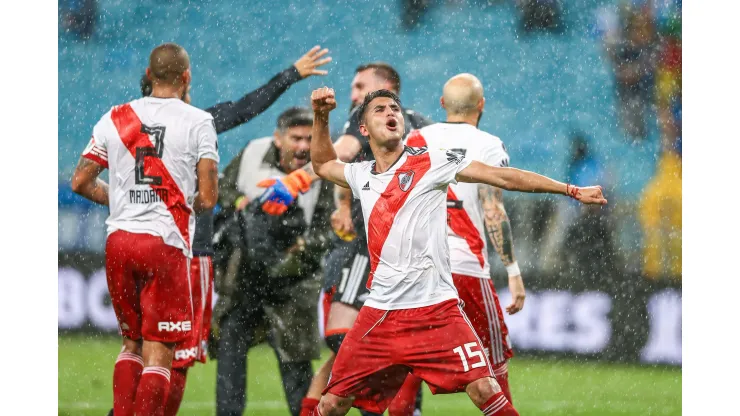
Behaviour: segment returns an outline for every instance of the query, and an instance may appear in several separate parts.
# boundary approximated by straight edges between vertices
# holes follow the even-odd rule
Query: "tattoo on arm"
[[[77,192],[84,197],[92,201],[106,206],[109,204],[108,195],[109,188],[107,183],[97,177],[104,169],[104,167],[81,156],[73,178],[73,183],[78,183],[78,178],[81,176],[86,179],[81,180],[82,185]]]
[[[515,260],[513,246],[513,240],[510,222],[503,204],[503,192],[501,189],[486,185],[479,185],[479,198],[483,207],[484,219],[484,225],[488,236],[500,258],[505,266],[511,265]]]

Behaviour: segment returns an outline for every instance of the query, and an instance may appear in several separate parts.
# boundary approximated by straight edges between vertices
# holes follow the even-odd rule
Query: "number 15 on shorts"
[[[459,355],[462,361],[464,372],[467,372],[471,369],[482,367],[486,365],[484,357],[482,351],[473,351],[472,348],[477,348],[478,346],[477,342],[470,342],[456,348],[452,350]],[[478,362],[474,363],[469,367],[468,363],[468,359],[473,360],[471,359],[478,358]]]

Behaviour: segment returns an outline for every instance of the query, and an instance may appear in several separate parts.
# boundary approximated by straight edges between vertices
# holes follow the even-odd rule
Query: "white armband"
[[[521,274],[520,269],[517,262],[515,262],[510,265],[506,266],[507,274],[508,272],[508,277],[512,277],[517,276]]]

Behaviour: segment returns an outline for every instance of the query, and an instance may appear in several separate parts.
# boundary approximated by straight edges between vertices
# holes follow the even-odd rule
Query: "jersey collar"
[[[391,165],[386,172],[387,172],[391,171],[396,164],[400,161],[407,152],[408,151],[408,147],[404,145],[404,147],[403,151],[399,156]],[[372,165],[372,168],[370,172],[371,174],[375,175],[379,174],[376,170],[376,162],[374,161]]]

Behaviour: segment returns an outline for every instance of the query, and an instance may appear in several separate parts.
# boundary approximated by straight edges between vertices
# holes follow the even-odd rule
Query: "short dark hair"
[[[401,102],[399,98],[396,94],[389,90],[381,89],[367,94],[364,99],[362,104],[358,107],[357,114],[358,119],[359,117],[360,124],[364,123],[364,117],[368,106],[373,99],[381,97],[385,97],[393,99],[400,108],[401,106]]]
[[[152,82],[147,76],[145,72],[142,77],[140,83],[141,92],[143,97],[147,97],[151,95],[153,86],[152,87]]]
[[[277,120],[277,130],[283,131],[291,127],[304,126],[313,126],[313,114],[311,110],[305,107],[291,107],[281,113]]]
[[[356,73],[364,71],[368,69],[374,69],[374,75],[378,76],[391,83],[391,87],[397,92],[400,93],[401,83],[400,77],[398,73],[390,64],[383,62],[377,61],[379,62],[372,62],[367,64],[361,65],[356,69]]]

